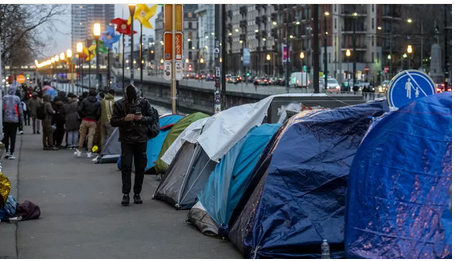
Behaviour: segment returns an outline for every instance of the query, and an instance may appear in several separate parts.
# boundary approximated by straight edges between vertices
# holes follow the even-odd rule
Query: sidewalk
[[[19,202],[29,200],[41,207],[41,219],[18,223],[17,236],[18,258],[166,258],[241,258],[242,256],[229,241],[204,236],[193,226],[184,222],[188,211],[177,211],[171,206],[163,202],[150,199],[158,184],[155,176],[146,176],[142,196],[145,204],[121,207],[121,174],[116,168],[116,164],[95,164],[85,157],[75,158],[72,150],[42,151],[41,135],[32,135],[30,127],[26,127],[22,140],[22,148],[17,162],[11,161],[6,164],[19,163]],[[0,256],[16,257],[13,253],[5,252],[0,244]],[[12,224],[1,224],[0,228],[3,233],[3,226]],[[5,236],[1,233],[0,242]]]

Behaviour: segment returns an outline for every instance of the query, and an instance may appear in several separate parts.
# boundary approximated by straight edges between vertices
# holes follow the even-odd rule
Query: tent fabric
[[[365,138],[355,157],[350,171],[347,194],[345,247],[348,258],[401,259],[428,259],[451,258],[452,254],[451,240],[447,240],[447,236],[451,239],[451,216],[449,206],[451,200],[452,168],[452,92],[447,92],[417,99],[411,103],[389,114],[376,125]]]
[[[252,127],[261,125],[274,98],[278,97],[325,96],[327,94],[281,94],[270,96],[256,103],[242,105],[233,107],[218,113],[212,116],[213,122],[206,124],[206,129],[197,139],[198,143],[200,144],[211,160],[218,162],[223,155],[225,155],[236,142],[243,138]]]
[[[198,196],[199,202],[191,210],[189,214],[189,220],[200,229],[202,233],[212,235],[227,236],[229,220],[244,190],[252,170],[260,156],[264,148],[281,125],[282,124],[265,124],[253,128],[245,137],[238,141],[222,159],[210,176],[208,181]]]
[[[216,163],[210,160],[201,147],[197,144],[192,144],[188,142],[185,142],[169,167],[163,179],[160,183],[154,195],[154,199],[162,200],[176,207],[176,209],[190,209],[197,201],[197,195],[207,181],[210,174],[215,167]]]
[[[160,132],[155,138],[148,140],[147,145],[147,165],[145,171],[147,172],[154,167],[164,141],[171,129],[178,121],[184,117],[183,115],[172,114],[170,115],[162,116],[159,120],[160,128]]]
[[[369,103],[318,111],[310,114],[301,113],[290,118],[277,132],[266,147],[254,169],[250,181],[235,210],[230,222],[229,238],[242,252],[246,258],[321,258],[320,247],[323,239],[327,239],[330,245],[331,258],[342,258],[344,254],[344,216],[345,194],[350,166],[359,145],[371,121],[369,117],[382,115],[388,109],[384,100]]]
[[[169,165],[171,164],[174,158],[185,142],[185,140],[193,144],[197,142],[196,140],[199,136],[204,126],[209,118],[202,118],[190,124],[176,139],[160,159],[166,164]]]
[[[100,159],[99,159],[98,163],[116,163],[121,154],[121,145],[119,141],[119,132],[118,128],[114,128],[113,132],[112,133],[106,142],[106,145],[102,148],[101,155]]]
[[[198,120],[204,118],[209,117],[209,115],[199,112],[197,112],[186,116],[178,121],[170,130],[164,141],[159,154],[156,162],[155,167],[157,173],[163,173],[166,171],[167,167],[166,163],[161,160],[161,158],[177,138],[189,125]]]

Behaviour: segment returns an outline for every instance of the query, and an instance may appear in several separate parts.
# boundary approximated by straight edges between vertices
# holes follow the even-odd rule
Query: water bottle
[[[321,245],[321,259],[330,259],[330,249],[329,244],[326,239],[324,239],[322,244]]]

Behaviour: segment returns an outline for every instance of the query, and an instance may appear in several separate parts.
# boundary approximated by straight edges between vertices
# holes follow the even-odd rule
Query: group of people
[[[40,134],[40,118],[42,122],[43,150],[57,150],[65,148],[76,149],[74,153],[77,157],[81,156],[84,145],[86,145],[88,159],[93,157],[92,149],[96,144],[100,150],[105,145],[108,138],[112,133],[114,126],[119,128],[119,140],[121,144],[122,200],[121,205],[129,205],[130,201],[132,164],[134,159],[135,172],[134,191],[133,201],[137,204],[142,204],[141,193],[147,159],[146,152],[148,140],[155,137],[159,134],[159,116],[157,110],[152,107],[148,101],[142,97],[140,91],[132,85],[126,88],[124,98],[115,102],[114,99],[115,91],[111,89],[108,93],[98,92],[91,88],[89,92],[85,92],[79,97],[72,93],[59,92],[53,99],[50,95],[43,95],[41,88],[28,89],[26,95],[30,99],[22,100],[16,93],[16,86],[12,85],[3,99],[4,104],[3,108],[4,142],[6,149],[6,158],[15,159],[14,151],[17,129],[23,126],[24,118],[26,114],[32,118],[33,134]],[[66,147],[62,145],[66,132]]]

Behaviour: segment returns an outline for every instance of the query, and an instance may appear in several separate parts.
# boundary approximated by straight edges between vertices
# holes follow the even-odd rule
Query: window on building
[[[334,21],[335,22],[334,25],[334,29],[337,29],[337,18],[335,18]],[[336,5],[335,4],[335,6],[336,6]]]
[[[193,57],[191,50],[188,54],[188,59],[191,61],[193,59],[192,55]]]
[[[192,29],[192,22],[189,22],[188,24],[188,28],[191,29]]]
[[[328,53],[329,57],[329,59],[328,63],[331,63],[331,53]]]
[[[375,27],[374,23],[375,25],[374,20],[374,18],[371,19],[372,23],[372,29],[376,28]]]
[[[378,53],[377,51],[377,61],[379,64],[380,60],[379,51]]]
[[[374,46],[374,36],[373,36],[371,41],[371,45]]]
[[[374,52],[372,52],[371,55],[371,62],[374,63]]]
[[[374,12],[374,9],[375,5],[373,3],[372,5],[372,12]]]
[[[334,12],[338,11],[337,10],[337,5],[335,3],[334,8]]]
[[[188,49],[192,49],[192,41],[189,41],[188,44]]]

